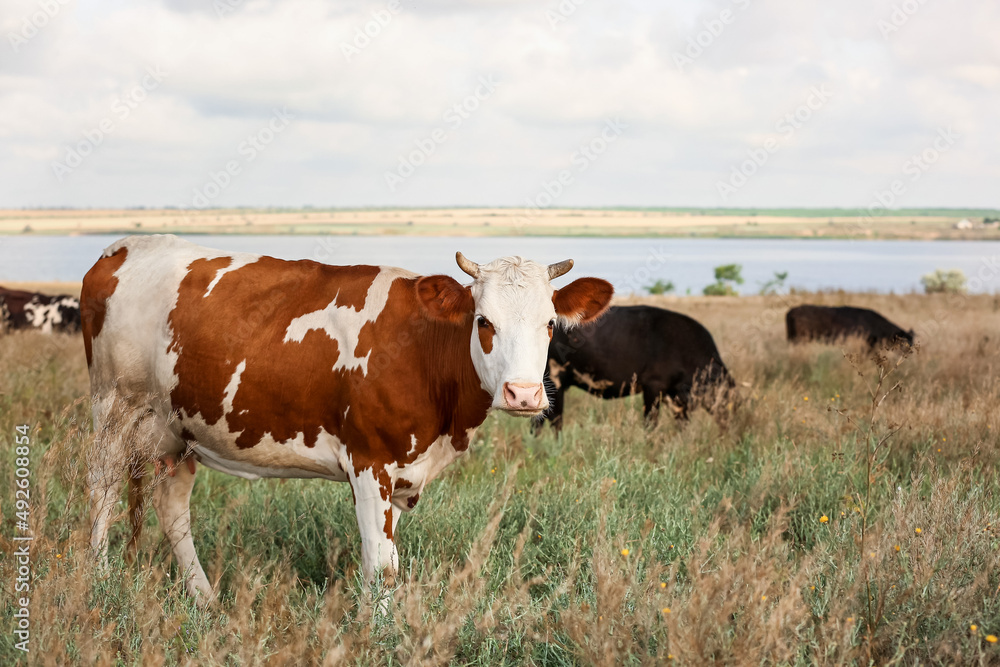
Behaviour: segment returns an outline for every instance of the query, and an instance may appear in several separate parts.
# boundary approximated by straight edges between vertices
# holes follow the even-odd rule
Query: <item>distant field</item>
[[[569,236],[663,236],[920,239],[1000,239],[1000,227],[994,226],[955,230],[954,225],[965,218],[977,226],[985,219],[1000,219],[1000,211],[973,209],[924,209],[902,210],[868,218],[865,212],[842,209],[733,210],[723,209],[570,209],[452,208],[448,209],[364,209],[342,210],[301,209],[135,210],[0,210],[0,234],[53,234],[142,233],[325,234],[489,236],[496,235]]]
[[[85,464],[91,436],[87,373],[81,338],[22,332],[0,337],[0,479],[4,525],[0,576],[8,602],[0,607],[0,665],[25,657],[13,648],[14,522],[15,425],[31,424],[32,647],[26,663],[42,665],[609,665],[739,665],[998,664],[1000,645],[986,639],[1000,633],[1000,336],[1000,296],[839,294],[628,299],[684,311],[708,326],[738,384],[739,396],[715,418],[698,409],[686,425],[665,417],[654,427],[643,426],[641,400],[602,401],[571,390],[562,437],[531,435],[527,422],[503,415],[489,416],[466,455],[428,486],[418,506],[399,523],[400,576],[385,615],[373,610],[370,590],[359,582],[359,538],[349,485],[313,480],[249,482],[199,467],[192,501],[193,531],[206,570],[221,592],[221,602],[202,611],[184,597],[169,549],[150,511],[135,565],[120,557],[128,532],[124,502],[112,533],[113,569],[97,573],[90,555]],[[895,369],[877,395],[899,383],[873,414],[870,391],[900,357],[896,352],[872,361],[851,343],[845,349],[858,357],[856,371],[839,346],[789,346],[784,339],[783,312],[801,301],[873,307],[916,334],[921,349]],[[885,443],[871,458],[868,446]]]

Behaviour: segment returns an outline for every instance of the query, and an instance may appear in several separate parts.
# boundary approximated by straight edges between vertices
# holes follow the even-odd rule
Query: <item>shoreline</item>
[[[217,209],[195,210],[157,209],[105,209],[83,210],[60,209],[0,210],[0,236],[60,236],[170,233],[192,235],[322,235],[464,237],[664,238],[874,240],[1000,240],[1000,223],[982,224],[1000,218],[1000,211],[994,217],[989,210],[956,210],[952,216],[937,210],[896,211],[870,220],[849,215],[843,210],[791,211],[794,215],[775,210],[736,212],[653,209],[550,209],[532,210],[499,208],[423,209]],[[965,220],[973,227],[958,229],[958,223]],[[982,213],[982,217],[968,217],[966,213]]]

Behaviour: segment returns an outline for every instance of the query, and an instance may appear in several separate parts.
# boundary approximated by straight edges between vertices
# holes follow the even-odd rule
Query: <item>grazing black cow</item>
[[[47,333],[57,332],[74,333],[81,331],[80,303],[77,298],[66,295],[53,296],[37,293],[18,290],[12,290],[0,287],[0,330],[32,329]]]
[[[567,331],[557,327],[550,344],[548,355],[548,375],[552,392],[549,409],[542,419],[549,419],[557,430],[561,428],[565,392],[573,385],[605,399],[618,398],[638,390],[643,393],[645,417],[655,419],[657,407],[664,396],[670,397],[676,408],[678,418],[685,419],[692,400],[692,389],[714,391],[721,383],[730,389],[734,384],[707,329],[695,320],[683,314],[648,306],[620,306],[610,308],[602,318],[589,325],[576,327]],[[536,432],[545,422],[535,423]]]
[[[813,305],[802,305],[790,309],[786,315],[787,339],[792,342],[798,342],[815,340],[832,343],[844,338],[857,336],[865,339],[869,346],[890,345],[903,342],[912,345],[914,338],[913,330],[905,331],[874,310],[846,306],[838,307],[830,307]]]

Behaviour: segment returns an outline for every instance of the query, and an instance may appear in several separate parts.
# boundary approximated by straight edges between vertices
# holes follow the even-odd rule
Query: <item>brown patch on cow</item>
[[[490,321],[483,320],[485,325],[477,321],[477,326],[478,334],[482,349],[485,354],[489,354],[492,350],[493,346],[493,340],[496,334],[494,325]]]
[[[474,311],[475,303],[470,289],[461,285],[451,277],[443,275],[435,275],[420,278],[416,283],[417,295],[427,314],[434,318],[456,324],[462,324]]]
[[[100,258],[84,277],[80,299],[81,317],[81,326],[83,334],[86,359],[88,367],[92,364],[92,341],[102,330],[107,310],[107,300],[113,295],[118,284],[118,278],[114,275],[127,259],[127,248],[122,247],[110,256]]]
[[[168,321],[174,335],[166,351],[180,353],[174,369],[180,381],[171,395],[175,408],[182,408],[190,415],[200,414],[209,425],[214,424],[222,417],[223,407],[221,397],[239,361],[228,357],[223,365],[231,371],[226,374],[219,372],[201,372],[197,363],[184,363],[195,356],[186,352],[186,342],[181,332],[218,327],[218,320],[212,321],[223,314],[216,311],[214,316],[201,306],[217,300],[211,298],[218,293],[219,283],[209,297],[203,296],[219,271],[227,267],[233,262],[229,256],[210,259],[198,259],[191,263],[178,289],[177,305],[170,315]],[[221,343],[221,349],[205,350],[202,355],[239,354],[228,342],[225,327],[219,327],[221,336],[213,336],[214,342]],[[216,371],[223,369],[205,367],[205,371]],[[201,322],[193,322],[191,318],[199,318]],[[208,331],[201,331],[199,335],[207,335]],[[217,308],[223,304],[213,303]]]
[[[383,468],[373,472],[379,484],[380,495],[383,501],[389,502],[392,492],[392,481],[387,471]]]
[[[182,440],[186,443],[196,442],[196,438],[192,432],[184,426],[181,431],[180,436]]]
[[[389,540],[393,540],[393,531],[392,520],[393,512],[391,508],[389,508],[384,511],[385,518],[384,533]]]
[[[205,289],[228,259],[200,259],[190,263],[168,320],[174,335],[169,349],[179,354],[174,370],[179,380],[171,395],[173,407],[181,413],[180,422],[199,413],[209,426],[223,418],[239,449],[253,448],[268,434],[279,444],[300,437],[306,446],[314,446],[322,430],[337,437],[351,453],[355,475],[370,468],[383,489],[383,497],[388,501],[392,486],[384,470],[388,464],[406,465],[422,454],[439,436],[450,435],[457,451],[468,447],[467,431],[483,422],[492,399],[481,387],[468,350],[473,328],[471,308],[460,324],[432,316],[417,290],[445,292],[441,306],[446,312],[472,294],[448,277],[461,292],[454,295],[444,281],[398,277],[391,283],[385,308],[360,330],[354,357],[368,356],[367,375],[360,368],[332,370],[342,351],[324,330],[309,330],[299,342],[283,340],[292,320],[326,308],[331,302],[355,309],[363,304],[379,267],[335,267],[308,261],[290,262],[264,257],[223,275],[206,298]],[[246,362],[232,400],[233,410],[224,416],[223,399],[240,363]]]
[[[394,491],[397,492],[399,491],[413,488],[414,484],[410,481],[405,479],[397,479],[394,486]],[[419,494],[413,494],[406,497],[406,504],[408,509],[412,509],[417,503],[419,499]]]
[[[609,307],[613,292],[613,286],[605,280],[587,277],[578,279],[566,286],[554,292],[552,299],[557,314],[568,319],[583,323],[592,321],[601,315]]]
[[[338,289],[335,301],[336,307],[346,307],[359,311],[364,308],[371,283],[379,273],[379,267],[371,266],[362,266],[360,267],[349,267],[353,269],[361,269],[361,279],[349,282],[343,285]],[[370,276],[370,280],[366,280],[366,276]]]

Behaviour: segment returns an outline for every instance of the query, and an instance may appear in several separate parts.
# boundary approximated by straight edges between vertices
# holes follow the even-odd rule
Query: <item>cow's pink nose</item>
[[[541,408],[541,404],[543,393],[543,386],[539,383],[508,383],[504,383],[504,397],[508,408],[518,410],[537,410]]]

